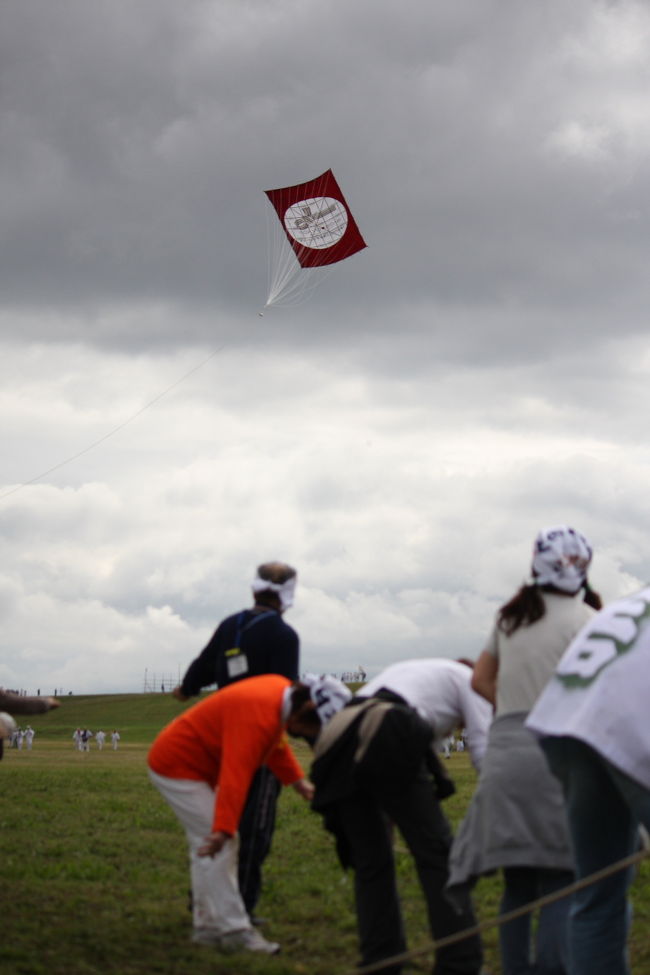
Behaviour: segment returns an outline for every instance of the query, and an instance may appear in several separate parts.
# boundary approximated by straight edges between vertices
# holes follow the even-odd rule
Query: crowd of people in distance
[[[8,739],[12,741],[14,735],[19,729],[13,715],[25,715],[42,714],[59,706],[60,702],[55,698],[47,696],[28,696],[22,693],[0,689],[0,759],[2,758],[4,742]],[[33,740],[32,734],[30,745]]]
[[[10,748],[31,750],[36,733],[29,723],[23,728],[16,723],[13,715],[42,714],[61,705],[56,698],[48,696],[29,696],[22,692],[0,689],[0,759],[2,755],[2,746],[6,743]],[[103,750],[107,735],[102,729],[94,733],[90,729],[77,727],[72,736],[75,749],[86,752],[90,750],[90,742],[94,737],[98,750]],[[117,729],[113,729],[109,735],[113,751],[118,749],[121,736]]]
[[[28,751],[32,749],[35,732],[33,728],[29,724],[22,728],[17,726],[13,729],[8,737],[9,747],[22,750],[24,745]]]
[[[345,671],[340,674],[340,680],[346,684],[356,684],[365,682],[367,676],[366,671],[361,667],[359,667],[355,670],[351,670]]]
[[[98,730],[95,734],[89,728],[81,728],[77,727],[73,733],[72,738],[76,749],[83,752],[90,752],[90,742],[94,736],[99,752],[103,750],[107,735],[103,730]],[[115,728],[110,734],[111,745],[113,750],[117,750],[121,739],[120,733]]]
[[[467,747],[467,736],[464,729],[460,729],[457,733],[452,733],[444,738],[441,744],[441,751],[445,759],[449,759],[452,753],[461,753],[465,751]]]

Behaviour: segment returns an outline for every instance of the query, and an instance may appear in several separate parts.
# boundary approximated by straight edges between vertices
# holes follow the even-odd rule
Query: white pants
[[[216,792],[204,781],[167,778],[156,773],[149,769],[149,778],[171,807],[185,830],[189,849],[193,908],[193,925],[195,929],[208,929],[218,935],[251,928],[251,923],[240,895],[238,883],[238,837],[227,840],[222,850],[213,857],[199,857],[197,851],[212,830]]]

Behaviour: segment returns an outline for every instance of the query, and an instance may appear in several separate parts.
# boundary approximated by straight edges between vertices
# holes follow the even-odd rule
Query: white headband
[[[314,674],[305,674],[300,677],[300,683],[309,687],[311,700],[315,703],[317,713],[323,725],[349,701],[352,695],[349,689],[339,680],[333,676],[327,675],[320,677]]]
[[[587,572],[592,556],[592,547],[584,536],[568,526],[558,526],[541,530],[534,543],[532,568],[533,581],[540,585],[551,585],[560,590],[572,594],[577,593],[586,581]]]
[[[292,576],[282,584],[274,583],[268,580],[263,579],[257,574],[252,583],[252,589],[254,593],[265,591],[271,591],[278,594],[283,611],[289,608],[293,605],[296,583],[296,575]]]

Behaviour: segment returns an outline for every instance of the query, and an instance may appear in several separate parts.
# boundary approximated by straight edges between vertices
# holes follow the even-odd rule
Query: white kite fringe
[[[264,307],[275,305],[296,305],[305,301],[331,271],[333,266],[329,265],[312,268],[303,268],[299,263],[294,252],[274,211],[269,208],[266,213],[267,249],[267,287],[268,295]]]

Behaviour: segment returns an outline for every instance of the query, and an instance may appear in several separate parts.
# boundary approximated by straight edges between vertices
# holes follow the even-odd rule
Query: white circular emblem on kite
[[[301,201],[290,206],[284,213],[284,224],[289,234],[302,245],[314,249],[323,249],[331,247],[342,238],[346,230],[348,222],[347,210],[341,202],[329,197],[320,197]]]

